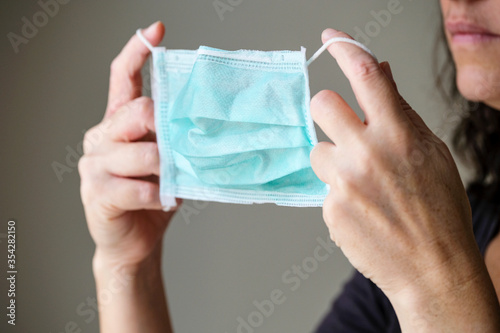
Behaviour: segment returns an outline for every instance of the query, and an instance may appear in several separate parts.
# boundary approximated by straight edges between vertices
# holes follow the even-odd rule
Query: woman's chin
[[[457,87],[461,94],[468,100],[475,102],[485,102],[487,105],[492,103],[499,106],[500,100],[500,73],[496,73],[491,71],[481,70],[477,68],[464,68],[457,71]]]

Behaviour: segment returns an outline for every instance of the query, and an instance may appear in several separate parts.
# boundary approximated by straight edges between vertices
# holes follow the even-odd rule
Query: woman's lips
[[[464,22],[446,22],[446,28],[451,36],[452,42],[456,44],[473,43],[487,42],[500,39],[499,35],[493,33],[485,28],[478,25]]]

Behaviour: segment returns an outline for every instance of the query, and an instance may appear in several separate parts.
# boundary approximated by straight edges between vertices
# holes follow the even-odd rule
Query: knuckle
[[[370,166],[377,162],[377,157],[373,150],[366,146],[367,145],[362,145],[358,150],[356,159],[360,167],[358,168],[361,173],[361,175],[368,173],[370,170]]]
[[[352,174],[354,173],[347,171],[343,171],[345,172],[341,172],[337,180],[337,186],[341,192],[345,195],[348,195],[353,192],[357,186],[356,177]]]
[[[309,157],[312,169],[315,171],[316,171],[318,166],[317,164],[318,154],[318,150],[317,145],[313,147],[309,154]]]
[[[135,100],[136,102],[142,110],[143,109],[150,110],[153,105],[153,102],[151,98],[146,96],[142,96],[140,97],[139,97]]]
[[[316,171],[319,166],[319,160],[321,159],[322,153],[321,154],[322,147],[321,142],[319,143],[317,143],[312,149],[310,153],[310,160],[312,168]]]
[[[94,163],[93,158],[89,157],[88,155],[84,155],[79,159],[78,164],[78,169],[79,173],[82,178],[87,175],[89,174],[90,170],[94,169],[92,167]]]
[[[392,136],[391,141],[395,143],[392,145],[393,149],[393,153],[403,158],[408,158],[418,146],[418,141],[412,132],[408,130],[403,129],[397,130],[397,129],[392,132]]]
[[[140,184],[139,189],[139,200],[144,204],[148,204],[154,202],[156,197],[156,186],[152,183],[146,182],[144,182]]]
[[[93,196],[92,194],[95,188],[95,187],[91,185],[89,181],[82,179],[80,187],[80,194],[82,202],[85,206],[89,205]]]
[[[149,143],[149,142],[144,144],[144,147],[141,148],[141,153],[143,161],[146,166],[151,167],[155,166],[159,164],[159,154],[157,144],[153,142]]]
[[[328,150],[328,144],[325,142],[318,142],[312,149],[310,153],[310,157],[316,161],[318,161],[322,159]]]
[[[369,80],[379,73],[380,69],[379,65],[370,57],[367,55],[363,55],[353,62],[353,72],[355,76],[359,79],[364,80]]]
[[[101,128],[101,123],[91,128],[84,133],[83,142],[83,149],[85,154],[91,153],[93,149],[94,148],[98,146],[103,142],[105,135],[105,134]]]
[[[121,65],[121,61],[119,56],[117,56],[117,57],[113,59],[110,65],[110,71],[111,75],[112,75],[120,71],[122,66]]]
[[[325,182],[329,182],[330,175],[332,172],[331,168],[332,166],[332,162],[331,158],[332,154],[332,144],[327,142],[320,142],[314,146],[310,153],[310,160],[311,166],[313,170],[320,179]],[[329,167],[326,166],[329,165]]]
[[[340,247],[340,242],[337,241],[335,235],[331,230],[329,233],[329,234],[331,241],[335,243],[337,247]]]
[[[84,133],[83,142],[84,153],[86,153],[91,147],[91,137],[94,130],[96,130],[93,128],[95,127],[91,128]]]
[[[154,110],[154,106],[153,101],[151,98],[145,96],[141,96],[135,100],[135,103],[137,107],[136,111],[141,118],[147,118],[153,115]]]
[[[337,226],[337,216],[342,208],[342,205],[339,203],[337,198],[331,194],[330,194],[325,198],[322,215],[326,225],[331,233],[335,230]]]
[[[84,141],[88,141],[90,133],[93,129],[93,127],[91,128],[86,131],[85,131],[83,139]]]
[[[390,132],[392,135],[391,139],[396,142],[402,142],[408,144],[414,141],[416,136],[418,132],[410,123],[400,123],[392,129],[391,130]]]
[[[332,194],[329,194],[325,200],[323,211],[323,218],[327,227],[329,231],[330,239],[335,243],[337,247],[340,247],[340,239],[339,234],[343,233],[342,232],[342,221],[347,219],[343,210],[346,204],[338,195],[333,196]]]
[[[344,194],[351,194],[358,186],[362,186],[363,183],[372,181],[374,170],[379,163],[381,157],[366,143],[361,143],[354,146],[350,153],[351,158],[349,162],[342,165],[337,171],[337,184]],[[352,157],[356,157],[353,160]]]
[[[92,177],[92,172],[95,172],[96,166],[96,159],[87,155],[83,155],[80,159],[78,163],[78,170],[81,178],[80,191],[82,202],[84,205],[88,205],[91,201],[95,193],[101,193],[98,189],[99,182],[95,181],[93,175]]]

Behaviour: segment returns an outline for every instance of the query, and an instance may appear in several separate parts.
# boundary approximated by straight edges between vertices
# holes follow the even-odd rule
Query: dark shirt
[[[345,284],[343,290],[338,298],[334,302],[331,311],[327,314],[318,328],[315,333],[401,333],[401,331],[397,317],[393,308],[390,302],[383,292],[372,282],[356,271],[350,281]],[[486,202],[478,200],[471,196],[469,196],[473,217],[473,228],[476,241],[483,256],[488,245],[499,232],[499,216],[496,210],[496,206]]]

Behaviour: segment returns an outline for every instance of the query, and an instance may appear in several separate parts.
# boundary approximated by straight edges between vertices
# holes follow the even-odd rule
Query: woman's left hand
[[[366,115],[363,123],[340,95],[331,91],[321,91],[311,100],[311,111],[313,119],[334,143],[321,142],[311,152],[311,162],[314,170],[320,179],[332,187],[324,203],[323,216],[332,238],[356,269],[382,289],[399,312],[398,301],[409,302],[439,298],[439,295],[459,290],[484,274],[485,268],[472,231],[470,205],[456,166],[447,146],[429,129],[418,115],[399,95],[387,62],[380,64],[362,49],[347,43],[330,45],[329,50],[349,80],[360,106]],[[333,37],[350,37],[346,34],[330,29],[323,33],[323,42]]]

